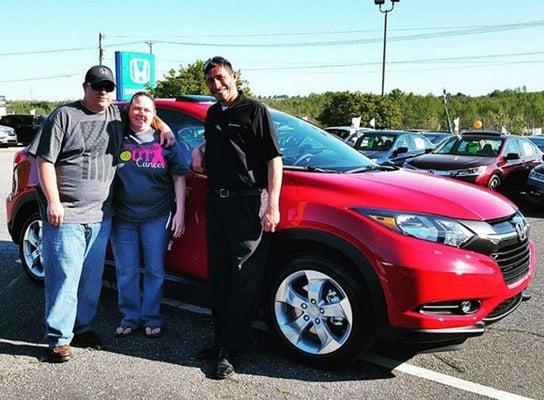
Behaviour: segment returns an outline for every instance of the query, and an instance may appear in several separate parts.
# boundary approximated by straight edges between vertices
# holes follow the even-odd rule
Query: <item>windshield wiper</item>
[[[367,165],[369,166],[360,167],[350,170],[349,170],[344,173],[355,173],[371,171],[378,171],[376,170],[385,171],[390,171],[397,170],[400,168],[399,167],[391,165],[392,166],[386,165]]]
[[[288,169],[306,171],[311,172],[332,173],[342,173],[342,171],[335,170],[321,167],[313,166],[304,166],[288,165],[284,165],[284,169]]]

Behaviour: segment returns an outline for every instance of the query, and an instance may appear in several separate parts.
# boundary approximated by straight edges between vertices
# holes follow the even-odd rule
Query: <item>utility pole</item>
[[[104,51],[103,47],[102,46],[102,40],[105,36],[104,34],[100,33],[99,34],[99,65],[103,65]]]
[[[374,0],[374,3],[379,6],[380,12],[384,14],[384,36],[383,47],[382,70],[382,77],[381,92],[381,96],[384,97],[385,93],[385,72],[386,52],[387,30],[387,21],[388,13],[394,9],[395,4],[401,0],[390,0],[390,8],[384,8],[385,0]]]
[[[150,41],[145,41],[145,42],[149,47],[149,53],[152,54],[153,54],[153,46],[154,42]]]

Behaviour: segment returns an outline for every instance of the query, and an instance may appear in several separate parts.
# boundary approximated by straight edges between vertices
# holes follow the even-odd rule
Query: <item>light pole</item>
[[[374,0],[374,4],[379,5],[380,12],[384,14],[384,33],[383,50],[382,73],[382,83],[381,96],[384,96],[385,72],[386,49],[387,29],[387,19],[388,13],[392,11],[394,8],[395,3],[401,0],[390,0],[391,5],[390,8],[384,8],[385,0]]]

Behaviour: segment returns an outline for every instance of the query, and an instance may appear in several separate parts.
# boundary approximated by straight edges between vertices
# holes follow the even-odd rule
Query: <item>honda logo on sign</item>
[[[129,68],[131,80],[135,83],[144,84],[150,82],[150,76],[151,70],[149,61],[145,59],[139,59],[135,58],[130,60]]]

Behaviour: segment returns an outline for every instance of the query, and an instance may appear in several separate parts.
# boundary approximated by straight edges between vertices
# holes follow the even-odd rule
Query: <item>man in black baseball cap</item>
[[[115,87],[115,83],[112,72],[110,68],[104,65],[95,65],[88,70],[85,77],[84,85],[90,86],[94,90],[99,90],[104,89],[108,92],[112,92]]]

